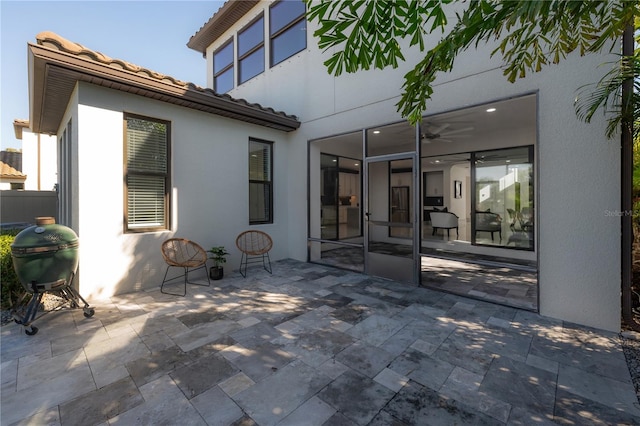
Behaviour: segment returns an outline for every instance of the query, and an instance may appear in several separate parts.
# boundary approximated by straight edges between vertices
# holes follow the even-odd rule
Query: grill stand
[[[24,326],[25,334],[30,336],[34,335],[38,332],[38,328],[32,325],[32,322],[51,312],[59,310],[67,303],[71,309],[79,308],[79,299],[85,305],[82,307],[84,316],[88,318],[92,317],[95,313],[95,309],[91,307],[81,295],[70,285],[73,281],[74,273],[69,280],[60,279],[54,282],[42,283],[32,282],[30,291],[23,294],[12,309],[12,314],[15,323],[19,324]],[[51,309],[38,315],[38,310],[41,304],[42,298],[46,292],[59,297],[64,300]],[[31,300],[26,304],[24,317],[18,313],[18,309],[23,305],[23,300],[30,294],[32,295]]]

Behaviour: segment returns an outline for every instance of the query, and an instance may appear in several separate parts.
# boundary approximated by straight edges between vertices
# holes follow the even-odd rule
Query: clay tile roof
[[[0,162],[0,177],[5,178],[9,178],[26,180],[26,175],[7,164],[1,161]]]
[[[120,59],[114,59],[102,53],[90,49],[78,43],[73,42],[66,39],[53,32],[46,31],[38,34],[36,39],[40,45],[73,54],[78,57],[87,59],[105,64],[115,68],[126,70],[134,73],[143,74],[151,78],[168,82],[184,87],[189,83],[174,78],[139,66]]]
[[[32,131],[52,134],[56,132],[75,82],[79,80],[195,109],[252,123],[287,131],[295,130],[301,125],[296,116],[241,99],[236,99],[226,94],[219,94],[211,89],[198,86],[139,66],[120,59],[115,59],[77,43],[68,40],[52,32],[41,32],[36,37],[37,45],[29,44],[30,51],[40,63],[35,63],[34,70],[42,73],[42,79],[33,77],[35,82],[46,81],[33,90],[43,105],[37,105],[33,112],[39,119],[30,119]],[[45,89],[47,78],[52,82],[50,92]],[[53,93],[54,89],[62,91]]]
[[[14,131],[16,139],[21,140],[22,140],[22,132],[24,128],[28,129],[29,127],[29,122],[28,120],[20,119],[14,119],[13,125],[14,127]]]
[[[218,10],[190,39],[187,45],[190,48],[205,54],[207,47],[216,40],[259,2],[258,0],[228,0]]]

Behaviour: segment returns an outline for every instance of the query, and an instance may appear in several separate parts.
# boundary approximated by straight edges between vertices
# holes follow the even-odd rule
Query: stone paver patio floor
[[[95,316],[86,319],[80,310],[61,310],[35,320],[40,332],[30,338],[17,323],[1,327],[1,424],[58,425],[317,425],[579,424],[640,424],[640,410],[617,334],[551,320],[530,312],[415,287],[339,269],[289,260],[274,263],[273,276],[258,268],[250,269],[247,279],[234,272],[209,287],[189,286],[186,298],[161,294],[158,289],[93,301]]]

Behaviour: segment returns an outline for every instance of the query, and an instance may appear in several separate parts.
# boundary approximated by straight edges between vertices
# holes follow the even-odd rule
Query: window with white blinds
[[[169,123],[162,121],[130,115],[126,115],[125,120],[125,152],[126,156],[125,173],[126,214],[126,231],[133,232],[155,231],[168,228],[169,184]]]
[[[256,224],[273,223],[273,204],[272,161],[273,143],[253,139],[249,139],[249,214],[250,224]]]

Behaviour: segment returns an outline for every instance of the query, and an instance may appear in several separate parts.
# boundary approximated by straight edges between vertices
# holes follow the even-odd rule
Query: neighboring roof
[[[300,125],[297,117],[223,94],[218,94],[210,89],[200,87],[192,83],[185,82],[118,59],[113,59],[103,54],[67,40],[52,32],[42,32],[36,36],[37,44],[28,43],[30,71],[29,91],[30,95],[30,118],[31,130],[35,133],[56,134],[71,95],[77,82],[81,81],[197,110],[285,131],[296,130]]]
[[[21,180],[26,180],[26,175],[7,164],[1,161],[0,162],[0,178],[7,178]]]
[[[29,128],[29,120],[15,119],[13,123],[15,136],[17,140],[22,140],[22,132],[24,128]]]
[[[22,151],[9,151],[3,150],[5,151],[0,151],[0,161],[9,166],[17,171],[22,171]]]
[[[205,56],[206,48],[210,45],[232,26],[260,1],[255,0],[228,0],[190,39],[186,46],[192,49],[200,52]]]

